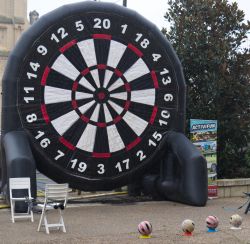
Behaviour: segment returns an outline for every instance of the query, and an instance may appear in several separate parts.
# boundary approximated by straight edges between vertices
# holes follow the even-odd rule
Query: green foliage
[[[163,32],[172,44],[176,51],[182,63],[185,77],[188,88],[187,99],[187,118],[214,119],[218,120],[218,172],[220,177],[250,177],[250,166],[249,157],[247,157],[247,144],[250,140],[250,47],[243,44],[247,39],[247,34],[250,34],[250,21],[244,21],[244,12],[238,9],[237,3],[230,4],[227,0],[168,0],[169,8],[165,16],[170,24],[169,29],[163,29]]]

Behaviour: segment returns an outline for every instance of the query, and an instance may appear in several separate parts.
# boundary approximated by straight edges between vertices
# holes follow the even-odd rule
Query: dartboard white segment
[[[116,80],[108,89],[110,92],[118,88],[123,85],[124,85],[124,83],[121,78],[120,78]]]
[[[84,59],[88,67],[90,67],[98,64],[97,63],[95,48],[93,39],[90,39],[82,41],[77,44]]]
[[[125,146],[116,127],[116,125],[112,125],[107,127],[108,140],[109,144],[109,148],[111,153],[114,152],[118,151],[124,148]]]
[[[127,111],[123,117],[123,119],[135,133],[139,136],[141,135],[146,128],[148,124],[149,123],[140,118],[134,114],[128,111]]]
[[[61,116],[56,119],[52,120],[51,122],[55,129],[61,136],[76,122],[79,118],[78,114],[73,110],[73,111],[67,113]]]
[[[128,82],[130,82],[144,75],[145,75],[150,72],[147,66],[144,61],[140,58],[124,73],[124,76]]]
[[[100,104],[97,104],[91,117],[90,120],[97,122],[99,118]]]
[[[121,93],[116,93],[110,94],[110,98],[111,97],[123,100],[127,100],[127,92],[119,92]]]
[[[74,81],[78,77],[80,73],[70,61],[62,54],[55,60],[51,68],[61,74],[65,76]]]
[[[105,71],[104,82],[103,87],[106,88],[113,74],[113,72],[109,70],[107,70]]]
[[[107,65],[112,67],[115,68],[116,68],[127,47],[124,45],[116,41],[112,40],[111,39],[109,53],[108,58]]]
[[[85,77],[82,77],[79,82],[80,85],[88,89],[89,90],[94,92],[95,90],[95,89],[89,82]]]
[[[113,119],[110,113],[109,109],[108,109],[106,104],[103,104],[105,119],[106,123],[107,123],[113,120]]]
[[[146,90],[142,90],[132,91],[131,94],[131,101],[134,102],[140,103],[148,105],[154,106],[155,102],[155,89],[144,89]]]
[[[54,87],[50,86],[45,86],[44,93],[44,98],[45,104],[51,104],[64,102],[68,101],[72,101],[71,100],[72,91],[70,90],[59,88]]]
[[[121,114],[123,110],[124,109],[115,103],[111,101],[108,101],[108,102],[112,107],[118,114]]]
[[[83,114],[91,108],[95,103],[95,101],[91,101],[83,105],[78,108],[82,114]]]
[[[93,94],[81,92],[76,92],[75,95],[75,99],[78,100],[84,99],[93,98]]]
[[[88,124],[85,129],[80,138],[76,146],[78,148],[85,151],[89,152],[93,152],[95,141],[97,127],[91,124]]]
[[[90,72],[94,80],[97,87],[99,88],[100,87],[100,83],[98,71],[96,68],[95,70],[93,70]]]

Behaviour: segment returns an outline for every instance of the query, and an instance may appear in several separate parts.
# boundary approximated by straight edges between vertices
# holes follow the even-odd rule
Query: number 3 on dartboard
[[[104,164],[98,164],[97,166],[99,170],[97,171],[99,175],[100,174],[104,174],[105,172]]]

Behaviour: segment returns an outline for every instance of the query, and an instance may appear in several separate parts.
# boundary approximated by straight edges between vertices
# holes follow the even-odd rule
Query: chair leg
[[[34,222],[33,211],[32,210],[30,211],[31,217],[31,222]]]
[[[49,230],[47,218],[45,213],[44,219],[44,222],[47,235],[48,233],[49,235]]]
[[[11,208],[11,217],[12,223],[15,223],[14,215],[15,207],[15,202],[12,200],[10,200]]]
[[[40,231],[41,225],[44,217],[44,213],[45,211],[43,208],[42,212],[39,222],[39,223],[37,231]]]
[[[32,207],[29,203],[28,205],[28,210],[27,214],[29,214],[31,219],[31,222],[34,222],[33,213]]]
[[[58,223],[62,224],[62,231],[65,232],[66,232],[66,230],[63,218],[62,213],[61,209],[60,211],[59,209],[60,215],[60,222]]]
[[[57,229],[60,230],[61,230],[62,227],[62,231],[65,232],[66,232],[66,230],[63,218],[62,211],[59,207],[58,209],[59,219],[59,224],[63,226],[61,226]]]
[[[62,215],[61,218],[61,223],[63,224],[62,229],[63,232],[66,232],[65,224],[64,223]]]

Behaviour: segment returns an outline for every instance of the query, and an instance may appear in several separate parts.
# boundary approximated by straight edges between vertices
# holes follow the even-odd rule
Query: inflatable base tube
[[[181,133],[171,132],[165,137],[167,151],[164,158],[161,163],[160,175],[146,175],[143,179],[143,183],[144,191],[148,194],[150,194],[155,197],[162,198],[166,200],[176,201],[195,206],[204,206],[207,201],[208,191],[207,184],[207,164],[205,159],[194,145]]]
[[[18,177],[30,177],[31,181],[31,194],[33,198],[36,198],[36,168],[34,159],[31,151],[29,142],[24,132],[17,131],[13,131],[6,134],[3,139],[3,146],[5,153],[5,157],[7,168],[7,181],[6,183],[8,187],[9,178]],[[23,202],[17,202],[15,212],[25,212],[27,209],[27,204]],[[16,197],[25,195],[25,191],[20,190],[14,193]],[[6,195],[9,200],[9,187],[5,188],[7,190]]]

